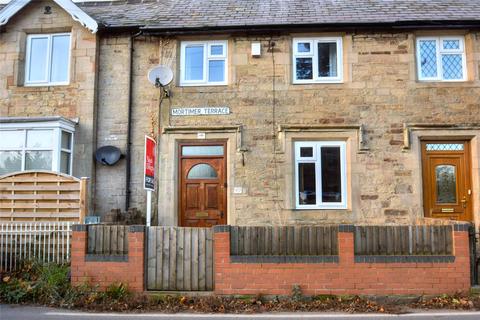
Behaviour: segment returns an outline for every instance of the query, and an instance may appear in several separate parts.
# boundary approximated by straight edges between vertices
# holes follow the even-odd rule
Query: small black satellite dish
[[[96,161],[104,165],[111,166],[112,166],[118,162],[122,157],[122,155],[120,149],[114,146],[103,146],[96,150],[95,155]]]

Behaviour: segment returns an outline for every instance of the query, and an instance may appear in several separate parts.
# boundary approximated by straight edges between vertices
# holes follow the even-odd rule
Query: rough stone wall
[[[392,222],[410,223],[423,216],[421,180],[421,162],[418,148],[403,149],[403,127],[405,123],[450,124],[460,125],[480,123],[480,84],[479,79],[480,33],[466,32],[468,75],[469,81],[460,83],[420,82],[416,81],[415,50],[415,33],[365,33],[347,34],[343,35],[344,57],[344,84],[292,84],[291,34],[272,38],[276,44],[273,52],[267,51],[270,37],[219,37],[229,40],[229,84],[225,86],[178,87],[179,39],[171,38],[140,37],[135,40],[133,105],[132,176],[132,204],[144,212],[145,204],[145,193],[142,188],[143,152],[144,135],[151,132],[153,119],[156,136],[158,132],[158,90],[148,83],[146,76],[150,68],[160,63],[169,65],[175,72],[175,83],[171,86],[172,98],[163,100],[161,126],[188,127],[242,125],[243,147],[247,148],[244,167],[239,152],[229,159],[229,223],[246,225],[259,224],[338,222],[377,223]],[[349,208],[345,210],[293,210],[293,195],[283,191],[292,183],[292,154],[282,147],[283,138],[278,135],[277,127],[284,124],[334,126],[364,125],[367,151],[359,152],[353,140],[349,152]],[[121,51],[111,56],[106,53],[115,52],[119,41],[108,37],[102,41],[101,50],[109,66],[101,69],[115,75],[101,75],[100,96],[104,98],[108,80],[115,82],[127,76],[126,52],[128,45],[123,38]],[[117,131],[120,142],[125,134],[126,115],[123,109],[125,95],[115,94],[125,89],[122,81],[121,88],[110,89],[110,100],[104,99],[100,103],[104,113],[116,119],[105,126],[104,138]],[[169,117],[169,107],[189,107],[194,106],[229,106],[232,114],[224,116]],[[166,153],[166,146],[162,144],[159,166],[171,165],[168,174],[158,179],[176,180],[175,154]],[[122,169],[121,165],[116,169],[119,174],[109,176],[102,188],[114,188],[119,198],[124,183]],[[177,190],[172,185],[160,184],[158,204],[161,212],[163,202],[170,201]],[[251,41],[260,41],[262,45],[262,56],[254,59],[250,54]],[[174,209],[159,213],[160,221],[173,221],[178,212]],[[477,140],[473,139],[473,160],[478,158]],[[113,67],[116,57],[121,60],[124,71]],[[478,203],[478,179],[474,184],[474,201]],[[243,187],[243,194],[233,194],[233,186]],[[104,208],[122,201],[109,198]],[[469,131],[470,136],[477,137],[480,131]],[[338,138],[338,134],[333,131],[329,134],[332,139]],[[234,149],[240,147],[233,141],[228,141]],[[473,167],[473,175],[478,174],[478,165]],[[209,37],[187,39],[200,40]]]
[[[70,15],[52,1],[34,1],[12,18],[5,27],[5,32],[0,33],[0,115],[12,117],[19,116],[25,117],[60,116],[72,119],[79,118],[75,133],[75,139],[73,165],[73,175],[79,177],[84,176],[92,178],[94,169],[92,158],[94,148],[95,114],[95,95],[97,51],[97,37],[78,23],[74,21]],[[71,32],[71,39],[72,47],[70,64],[70,84],[61,86],[45,86],[27,87],[23,85],[26,44],[26,38],[28,34],[43,33],[54,33],[57,32]],[[46,4],[52,8],[52,13],[48,15],[43,14]]]
[[[99,45],[99,80],[98,91],[99,97],[98,107],[97,134],[98,148],[109,144],[118,147],[124,155],[126,151],[128,104],[130,50],[129,37],[119,37],[101,38]],[[96,174],[97,187],[95,191],[96,204],[95,208],[96,214],[104,214],[114,208],[125,209],[125,177],[126,161],[122,160],[113,166],[97,165]]]
[[[98,146],[111,145],[118,146],[125,155],[127,147],[128,115],[128,102],[130,62],[130,35],[104,36],[100,42],[99,98],[98,117]],[[160,47],[158,38],[141,37],[134,40],[132,107],[131,166],[131,185],[130,207],[136,207],[145,213],[146,194],[143,187],[144,136],[151,133],[153,127],[154,135],[158,134],[158,105],[159,91],[147,81],[148,70],[160,63],[159,57]],[[113,167],[97,166],[96,213],[102,215],[114,208],[124,209],[126,192],[125,178],[126,160],[124,159]]]

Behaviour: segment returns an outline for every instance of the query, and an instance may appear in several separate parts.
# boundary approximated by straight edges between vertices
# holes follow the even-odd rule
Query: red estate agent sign
[[[155,167],[156,143],[154,139],[145,135],[145,152],[144,175],[144,189],[154,191]]]

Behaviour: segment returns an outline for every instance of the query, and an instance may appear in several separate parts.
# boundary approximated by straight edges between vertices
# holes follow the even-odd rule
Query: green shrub
[[[128,290],[127,286],[122,283],[114,283],[109,286],[106,289],[104,293],[104,297],[105,299],[109,299],[119,301],[125,300],[127,298],[131,295],[129,290]]]
[[[0,284],[0,301],[8,303],[21,303],[30,302],[46,304],[56,304],[64,301],[66,297],[71,301],[76,298],[71,286],[69,278],[69,266],[65,265],[60,265],[52,263],[44,265],[36,261],[24,261],[18,271],[16,271],[4,276]]]
[[[48,264],[32,261],[24,261],[20,269],[3,277],[0,282],[0,302],[17,304],[22,303],[37,303],[47,305],[65,307],[71,307],[85,305],[92,305],[113,302],[126,301],[131,294],[126,285],[120,283],[111,285],[103,292],[98,292],[97,287],[93,287],[87,284],[80,286],[72,287],[69,278],[69,271],[70,269],[68,265]]]
[[[44,266],[43,266],[37,280],[34,285],[34,301],[37,302],[47,304],[54,304],[55,302],[63,300],[66,295],[72,290],[69,277],[69,267],[64,265],[49,264]]]

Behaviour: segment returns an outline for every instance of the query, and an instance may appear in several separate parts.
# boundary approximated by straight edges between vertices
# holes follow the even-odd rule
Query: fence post
[[[80,202],[80,206],[79,223],[84,223],[84,220],[87,213],[87,190],[88,184],[87,186],[88,178],[86,177],[82,177],[80,181],[80,196],[79,194]]]

